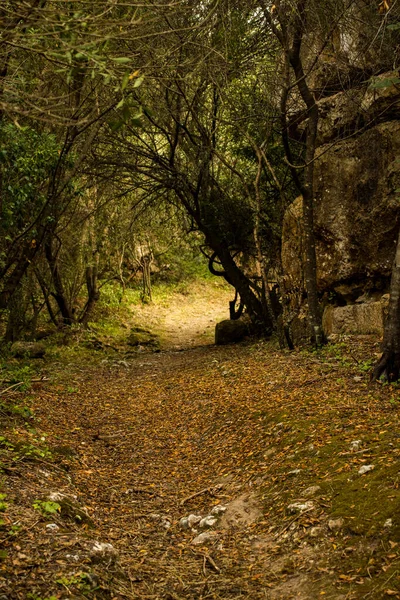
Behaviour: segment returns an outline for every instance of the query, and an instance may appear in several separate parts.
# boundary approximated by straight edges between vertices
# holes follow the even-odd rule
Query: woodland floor
[[[47,377],[26,391],[2,390],[0,414],[3,424],[0,440],[1,500],[0,600],[129,599],[179,600],[188,599],[367,599],[400,598],[400,449],[399,424],[400,394],[397,386],[369,385],[368,362],[379,350],[378,340],[347,338],[317,353],[301,350],[280,352],[272,342],[255,341],[226,347],[200,345],[181,351],[144,352],[118,360],[113,352],[100,351],[95,361],[46,359],[39,369]],[[180,519],[191,514],[206,516],[218,504],[228,509],[212,529],[214,535],[202,545],[192,545],[199,532],[180,528]],[[169,339],[165,326],[165,346],[181,346],[204,332],[213,313],[209,305],[210,314],[193,330]],[[190,310],[191,296],[182,299],[179,311]],[[375,466],[363,476],[357,473],[362,465]],[[112,544],[100,553],[95,542]],[[303,508],[287,508],[297,501]]]

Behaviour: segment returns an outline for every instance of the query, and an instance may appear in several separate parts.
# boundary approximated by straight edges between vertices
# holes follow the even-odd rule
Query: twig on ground
[[[294,523],[302,517],[302,516],[311,511],[314,510],[314,507],[306,509],[298,514],[293,518],[290,521],[275,537],[275,539],[277,539],[285,533],[291,526]]]
[[[155,496],[162,497],[162,494],[159,493],[154,490],[150,490],[145,488],[130,488],[125,491],[125,494],[134,493],[143,493]]]
[[[207,553],[198,551],[191,549],[192,553],[199,556],[203,557],[203,573],[206,578],[206,572],[205,570],[206,566],[207,561],[210,565],[215,571],[216,572],[220,574],[221,570],[216,564],[212,557]]]
[[[212,495],[223,488],[223,484],[216,484],[218,485],[211,486],[203,489],[185,498],[180,502],[180,506],[182,506],[187,502],[192,499],[206,493],[210,493]]]
[[[2,395],[11,390],[24,384],[24,382],[18,382],[14,384],[1,391],[0,390],[0,395]]]

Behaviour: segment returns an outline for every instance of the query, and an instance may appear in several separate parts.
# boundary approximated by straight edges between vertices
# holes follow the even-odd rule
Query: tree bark
[[[64,325],[71,325],[74,320],[74,316],[72,308],[69,304],[68,300],[66,296],[62,279],[61,274],[59,270],[57,256],[54,254],[51,242],[45,242],[45,253],[50,269],[55,292],[54,290],[52,294],[59,308],[63,321]]]
[[[80,321],[86,328],[93,312],[95,306],[100,297],[100,292],[98,286],[98,264],[96,261],[96,264],[86,267],[86,283],[88,295],[88,299],[82,316]]]
[[[288,93],[288,81],[283,91],[281,104],[284,148],[291,169],[293,180],[303,197],[303,223],[305,254],[304,272],[308,302],[310,333],[311,340],[317,347],[323,345],[326,341],[322,325],[322,316],[319,305],[317,290],[317,270],[314,228],[314,165],[319,114],[318,106],[307,82],[307,76],[304,71],[301,53],[305,28],[307,0],[297,0],[294,16],[292,39],[290,43],[288,34],[289,28],[284,16],[279,16],[280,28],[277,27],[265,2],[262,2],[265,18],[282,47],[286,62],[286,80],[288,76],[288,62],[295,76],[295,84],[307,108],[308,120],[306,134],[306,146],[304,171],[302,181],[293,165],[287,134],[286,104]]]
[[[390,298],[387,318],[385,323],[384,336],[382,347],[383,352],[381,357],[374,367],[371,378],[372,380],[377,381],[382,377],[390,382],[400,380],[400,230],[399,232],[395,256],[393,264],[390,287]]]
[[[231,285],[236,289],[252,320],[263,324],[265,334],[270,335],[273,330],[273,324],[269,315],[265,313],[261,302],[254,293],[251,288],[251,282],[236,264],[228,248],[210,232],[206,232],[203,228],[207,244],[217,255]]]
[[[304,272],[308,303],[311,340],[317,347],[323,345],[326,341],[322,325],[322,316],[319,305],[317,289],[317,268],[314,229],[314,167],[319,111],[316,101],[307,84],[299,52],[296,48],[290,52],[289,58],[297,80],[297,86],[302,97],[308,108],[308,119],[306,137],[306,145],[304,179],[300,187],[303,198],[303,224],[305,256]]]

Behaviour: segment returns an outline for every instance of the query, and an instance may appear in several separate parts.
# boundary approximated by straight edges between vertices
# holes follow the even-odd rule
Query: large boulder
[[[338,307],[330,306],[326,306],[323,316],[323,322],[324,330],[327,335],[334,334],[355,334],[364,335],[373,334],[382,335],[384,326],[385,307],[383,303],[379,301],[378,302],[362,303]]]
[[[376,292],[383,293],[388,287],[400,218],[399,192],[400,178],[400,120],[380,124],[352,140],[340,142],[328,152],[324,145],[319,151],[319,157],[315,164],[315,225],[318,279],[319,292],[327,292],[329,299],[341,304],[353,303],[359,296]],[[304,288],[301,265],[301,223],[302,199],[298,198],[288,209],[284,218],[282,250],[282,261],[286,279],[286,289],[290,291]]]
[[[215,344],[220,345],[235,343],[242,341],[247,336],[250,334],[249,321],[245,318],[241,318],[236,320],[225,320],[217,323],[215,330]]]

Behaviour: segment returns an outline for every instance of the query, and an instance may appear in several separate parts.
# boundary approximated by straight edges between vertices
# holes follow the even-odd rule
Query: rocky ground
[[[111,350],[87,367],[80,361],[42,363],[43,379],[34,382],[28,391],[3,386],[0,410],[3,425],[0,440],[1,480],[0,513],[0,600],[133,599],[289,599],[312,600],[319,597],[338,600],[400,598],[399,439],[398,435],[399,391],[395,386],[370,385],[368,378],[369,359],[378,351],[377,339],[343,340],[315,354],[307,351],[281,352],[271,343],[253,341],[237,346],[202,346],[179,350],[145,351],[119,362]]]

